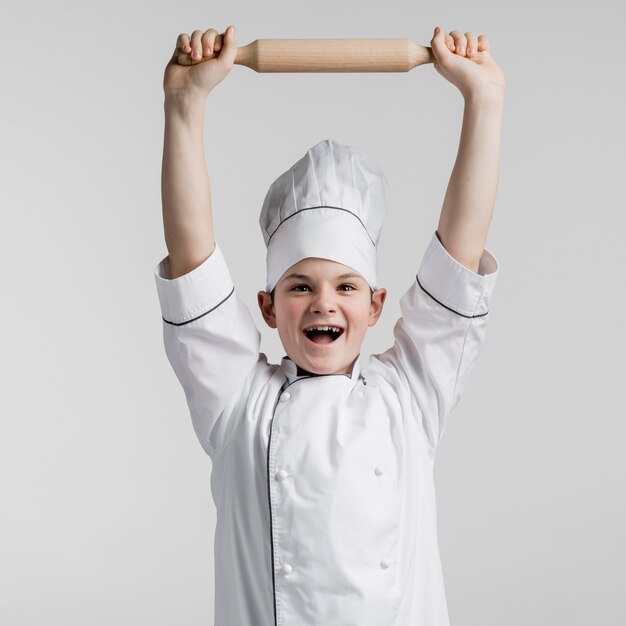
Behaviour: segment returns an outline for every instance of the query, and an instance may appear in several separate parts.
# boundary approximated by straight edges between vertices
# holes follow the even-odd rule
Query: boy
[[[214,49],[220,56],[194,66],[176,66],[176,51],[165,71],[165,129],[162,188],[165,235],[169,255],[154,268],[167,356],[185,392],[196,435],[212,462],[211,488],[217,511],[215,546],[215,624],[219,626],[339,626],[448,626],[448,616],[437,541],[433,463],[446,421],[461,396],[484,339],[490,300],[498,271],[497,259],[484,247],[494,205],[497,184],[504,75],[489,55],[487,37],[436,30],[431,42],[437,71],[458,87],[466,102],[460,148],[437,228],[425,252],[414,281],[400,301],[402,315],[394,327],[394,347],[362,363],[359,350],[367,328],[378,321],[386,295],[376,278],[376,250],[388,188],[384,176],[362,151],[329,140],[321,141],[270,186],[259,220],[267,247],[267,285],[257,298],[264,320],[278,331],[287,354],[278,365],[270,364],[260,351],[260,335],[244,303],[237,297],[222,251],[213,238],[210,193],[203,152],[204,101],[209,92],[231,70],[237,47],[232,27],[220,36],[214,29],[178,37],[178,46],[197,60]]]

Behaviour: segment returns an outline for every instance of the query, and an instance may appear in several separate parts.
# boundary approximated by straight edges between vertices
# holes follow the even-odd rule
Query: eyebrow
[[[311,277],[307,275],[294,273],[285,277],[285,281],[290,279],[311,280]],[[350,278],[361,278],[361,275],[354,273],[345,273],[336,277],[337,280],[341,279]]]

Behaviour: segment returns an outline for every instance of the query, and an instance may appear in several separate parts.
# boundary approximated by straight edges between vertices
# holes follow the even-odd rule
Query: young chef
[[[247,308],[235,290],[222,249],[213,238],[210,194],[202,146],[205,96],[231,70],[236,49],[235,32],[209,30],[179,37],[178,46],[185,52],[221,51],[217,58],[195,66],[177,66],[173,55],[164,80],[166,125],[163,166],[163,214],[168,254],[155,268],[166,355],[185,393],[195,433],[212,462],[211,488],[217,512],[215,547],[215,624],[219,626],[290,626],[354,624],[360,626],[447,626],[449,622],[437,538],[433,465],[448,417],[462,395],[484,340],[499,262],[484,246],[492,215],[497,184],[504,77],[489,55],[487,37],[436,30],[431,42],[438,71],[459,88],[466,100],[460,149],[437,228],[425,250],[414,280],[400,300],[401,316],[393,328],[394,345],[364,361],[359,352],[366,332],[380,317],[386,295],[377,278],[376,253],[389,191],[385,176],[362,150],[327,139],[319,142],[271,185],[261,209],[260,224],[267,248],[267,287],[256,296],[265,322],[277,330],[286,353],[279,364],[270,364],[260,349],[261,336]],[[477,50],[483,54],[482,64],[471,61]]]

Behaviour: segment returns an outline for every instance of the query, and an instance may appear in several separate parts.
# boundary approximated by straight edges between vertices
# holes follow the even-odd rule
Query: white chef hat
[[[373,290],[378,288],[376,253],[389,193],[389,184],[384,174],[363,150],[325,139],[309,149],[304,156],[272,183],[264,200],[259,221],[267,249],[266,264],[267,274],[266,291],[270,293],[284,273],[294,264],[305,258],[318,257],[338,262],[355,270],[363,276]]]

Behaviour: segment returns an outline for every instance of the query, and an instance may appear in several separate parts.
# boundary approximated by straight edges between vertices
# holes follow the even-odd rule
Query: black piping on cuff
[[[189,320],[181,322],[176,322],[170,321],[164,318],[162,318],[165,323],[170,324],[176,326],[181,326],[192,322],[197,320],[211,312],[216,309],[227,300],[231,297],[234,292],[234,286],[229,295],[216,305],[203,313]]]
[[[234,289],[233,281],[219,245],[216,243],[215,248],[211,254],[197,267],[185,274],[175,278],[170,278],[169,256],[160,261],[154,269],[154,275],[163,321],[171,325],[179,326],[193,321],[214,310],[222,304],[232,296]]]
[[[417,282],[421,289],[429,296],[439,304],[445,308],[456,314],[466,318],[473,318],[482,317],[487,315],[489,311],[484,312],[479,314],[472,315],[468,315],[460,312],[448,306],[441,302],[425,289],[419,280],[419,277],[416,275]]]
[[[478,273],[472,271],[452,257],[445,248],[434,231],[429,244],[424,252],[416,278],[420,288],[438,303],[454,313],[467,318],[481,317],[487,314],[489,310],[489,302],[499,270],[499,265],[494,255],[489,250],[484,249],[479,265]]]

